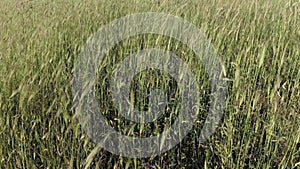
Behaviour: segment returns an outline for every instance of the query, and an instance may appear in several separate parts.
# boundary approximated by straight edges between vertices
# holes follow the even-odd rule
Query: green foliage
[[[0,168],[144,168],[147,161],[157,168],[296,168],[300,166],[300,69],[300,2],[295,0],[286,1],[241,1],[235,0],[171,1],[164,0],[138,1],[125,0],[116,2],[106,1],[65,1],[61,0],[51,1],[15,1],[5,0],[0,2],[0,114]],[[165,118],[150,124],[139,125],[120,118],[111,103],[103,100],[109,98],[108,82],[116,63],[129,54],[143,48],[159,48],[173,51],[190,65],[199,83],[201,91],[201,111],[196,125],[187,137],[178,145],[171,150],[158,156],[144,159],[133,159],[116,156],[96,146],[81,128],[72,105],[71,83],[74,63],[87,38],[104,24],[128,14],[148,11],[169,13],[181,17],[196,25],[211,41],[225,65],[228,87],[227,107],[220,125],[208,142],[199,145],[196,139],[199,135],[209,104],[209,82],[200,61],[195,61],[193,53],[187,47],[171,38],[154,35],[137,36],[124,41],[111,50],[105,63],[100,66],[97,84],[99,103],[108,123],[121,133],[132,136],[145,136],[154,135],[168,128],[174,119],[179,108],[176,86],[168,75],[153,70],[140,73],[133,82],[133,94],[137,108],[144,109],[147,105],[147,90],[160,87],[170,93],[170,108]]]

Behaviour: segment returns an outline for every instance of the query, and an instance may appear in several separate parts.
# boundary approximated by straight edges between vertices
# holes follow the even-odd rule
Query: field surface
[[[145,168],[288,168],[300,168],[300,5],[300,1],[294,0],[263,1],[213,0],[186,1],[170,0],[122,0],[118,1],[100,0],[81,1],[61,0],[29,0],[25,1],[1,0],[0,5],[0,168]],[[102,114],[106,117],[106,122],[123,135],[148,137],[164,131],[172,124],[180,107],[178,93],[174,80],[167,74],[154,69],[142,72],[135,76],[131,86],[131,93],[136,109],[147,110],[149,102],[147,100],[149,91],[158,87],[168,92],[169,102],[168,113],[153,123],[138,124],[121,118],[114,107],[109,89],[109,80],[117,63],[133,52],[143,49],[156,48],[172,51],[188,63],[198,82],[201,96],[200,108],[196,122],[189,134],[178,144],[170,150],[161,154],[145,158],[131,158],[115,155],[96,145],[83,129],[78,119],[78,114],[73,105],[72,80],[77,59],[89,37],[105,24],[127,15],[142,12],[160,12],[174,15],[182,18],[198,27],[211,43],[222,61],[227,87],[226,108],[217,129],[205,143],[199,143],[197,139],[207,114],[210,101],[209,81],[201,60],[196,60],[193,52],[189,47],[170,37],[152,34],[138,35],[122,41],[110,50],[105,60],[97,71],[96,94]]]

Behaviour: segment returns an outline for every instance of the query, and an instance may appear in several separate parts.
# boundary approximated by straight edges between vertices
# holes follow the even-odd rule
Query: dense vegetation
[[[145,168],[147,162],[154,168],[296,168],[300,167],[300,57],[300,2],[295,0],[285,1],[266,1],[260,0],[248,1],[228,0],[174,1],[160,0],[85,1],[65,1],[61,0],[51,1],[15,1],[5,0],[0,2],[0,133],[0,168]],[[169,13],[183,18],[199,27],[211,42],[221,58],[225,67],[228,86],[228,96],[222,121],[217,130],[207,142],[198,145],[197,139],[209,101],[208,80],[200,63],[192,61],[193,55],[190,49],[171,38],[148,34],[125,40],[110,51],[108,59],[99,71],[98,90],[99,102],[108,122],[123,134],[147,136],[161,131],[161,125],[165,124],[162,118],[153,125],[138,126],[130,123],[132,129],[125,125],[124,120],[115,120],[117,116],[109,100],[109,91],[105,91],[108,79],[116,62],[128,54],[141,49],[155,47],[173,51],[189,63],[197,76],[203,95],[201,104],[203,109],[195,126],[188,136],[179,144],[171,150],[158,156],[141,159],[126,158],[114,155],[96,146],[82,129],[75,112],[72,100],[72,75],[76,58],[89,36],[104,24],[128,14],[148,11]],[[136,90],[136,105],[141,109],[148,106],[144,94],[146,90],[162,86],[176,97],[176,86],[169,76],[154,70],[138,74],[132,85]],[[174,100],[170,106],[171,113],[179,107]],[[164,119],[172,122],[166,114]]]

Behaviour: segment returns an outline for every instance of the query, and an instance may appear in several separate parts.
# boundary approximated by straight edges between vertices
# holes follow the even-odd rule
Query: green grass
[[[104,1],[93,1],[87,2],[58,0],[54,1],[15,1],[5,0],[0,2],[0,120],[0,168],[144,168],[147,161],[157,168],[300,168],[300,162],[300,53],[300,2],[295,0],[285,1],[262,1],[208,0],[187,2],[146,0],[134,1],[125,0],[116,2]],[[133,90],[136,106],[140,109],[147,107],[147,90],[159,87],[170,92],[173,99],[169,106],[169,115],[151,124],[138,125],[120,118],[109,100],[108,81],[115,65],[129,54],[142,48],[141,41],[145,42],[143,48],[151,48],[155,47],[175,52],[192,67],[202,93],[201,102],[201,110],[197,124],[186,138],[170,151],[160,155],[142,159],[134,159],[116,156],[96,146],[81,128],[72,105],[72,75],[76,58],[89,36],[104,24],[128,14],[148,11],[169,13],[183,18],[199,27],[215,47],[225,66],[228,89],[228,97],[226,101],[226,108],[221,123],[211,138],[203,144],[198,144],[197,140],[209,102],[209,83],[201,62],[193,60],[194,56],[188,47],[173,39],[156,35],[137,36],[124,41],[111,50],[105,63],[100,66],[97,86],[99,102],[108,123],[123,134],[134,136],[147,136],[156,134],[167,128],[174,118],[179,107],[176,87],[169,76],[154,70],[140,73],[131,85],[140,90]]]

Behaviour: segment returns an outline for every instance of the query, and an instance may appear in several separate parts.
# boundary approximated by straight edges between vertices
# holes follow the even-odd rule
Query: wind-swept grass
[[[298,168],[300,164],[300,60],[300,2],[295,0],[285,1],[264,1],[260,0],[250,1],[221,0],[186,1],[128,1],[92,1],[86,2],[57,0],[53,1],[13,1],[5,0],[0,2],[0,142],[0,168],[145,168],[148,161],[154,168]],[[73,65],[86,40],[103,25],[128,14],[148,11],[169,13],[183,18],[199,27],[211,42],[225,65],[228,95],[226,102],[226,109],[218,129],[208,141],[198,145],[197,138],[209,106],[209,83],[201,62],[193,60],[194,54],[188,47],[171,38],[155,35],[137,36],[123,41],[110,51],[106,60],[99,68],[97,84],[99,103],[108,123],[121,133],[133,136],[145,136],[154,135],[168,128],[174,119],[179,108],[176,83],[169,75],[155,70],[142,72],[136,76],[132,84],[132,100],[138,109],[147,110],[148,91],[159,87],[169,92],[168,113],[154,123],[141,125],[130,122],[120,118],[111,103],[109,89],[109,79],[117,63],[131,53],[138,50],[154,47],[173,51],[190,65],[198,81],[201,95],[201,110],[196,124],[188,136],[179,144],[171,150],[158,156],[142,159],[133,159],[116,156],[96,146],[81,128],[73,108],[71,88],[72,82]]]

